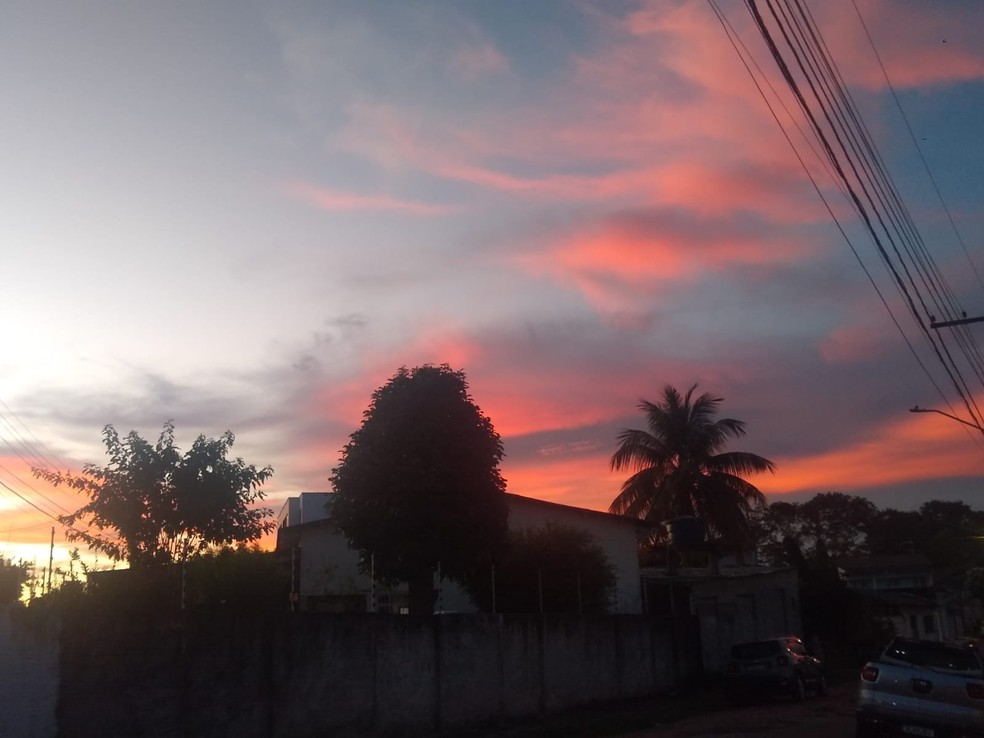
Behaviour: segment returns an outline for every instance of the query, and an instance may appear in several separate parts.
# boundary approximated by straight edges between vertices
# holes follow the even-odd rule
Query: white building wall
[[[637,614],[642,612],[641,588],[636,524],[632,521],[598,512],[507,494],[510,530],[521,530],[544,527],[549,524],[560,524],[587,531],[604,550],[615,572],[616,579],[613,606],[614,613]],[[299,532],[300,582],[299,594],[303,598],[334,594],[368,594],[373,586],[369,577],[359,571],[359,554],[348,546],[348,541],[328,522]],[[325,503],[332,493],[302,493],[287,502],[279,517],[283,520],[281,528],[326,519]],[[476,609],[466,592],[452,580],[438,582],[435,578],[435,585],[441,590],[436,608],[451,612],[472,612]]]
[[[603,549],[615,571],[616,581],[613,612],[623,614],[638,614],[642,612],[641,585],[638,546],[637,526],[636,522],[615,516],[579,508],[545,502],[516,495],[508,495],[509,517],[509,530],[521,530],[544,527],[549,524],[560,524],[587,531]]]

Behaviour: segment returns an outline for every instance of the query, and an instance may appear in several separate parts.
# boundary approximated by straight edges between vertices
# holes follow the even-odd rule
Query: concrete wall
[[[591,702],[649,695],[700,673],[700,655],[695,621],[660,621],[637,616],[565,617],[448,616],[437,618],[386,616],[322,616],[301,614],[247,618],[214,614],[181,622],[91,621],[64,632],[58,728],[60,738],[85,738],[110,735],[171,736],[175,735],[256,737],[361,736],[395,732],[422,733],[556,711]]]
[[[56,622],[49,618],[39,617],[20,606],[0,606],[0,738],[53,738],[56,733],[55,709],[57,700],[59,651]]]

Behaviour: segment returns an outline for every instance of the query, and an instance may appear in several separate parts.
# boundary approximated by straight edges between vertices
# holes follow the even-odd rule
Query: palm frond
[[[717,454],[708,459],[708,467],[715,471],[723,472],[738,476],[768,472],[774,473],[776,468],[773,462],[763,457],[747,452],[734,451]]]
[[[660,521],[682,514],[694,514],[703,517],[711,530],[734,542],[746,542],[748,537],[747,513],[764,502],[764,495],[742,476],[776,470],[773,462],[761,456],[745,452],[722,452],[728,441],[746,435],[745,423],[732,418],[716,418],[723,398],[707,393],[696,395],[697,384],[693,384],[684,395],[671,385],[665,386],[658,402],[640,400],[638,406],[646,418],[647,430],[624,429],[617,435],[618,446],[610,461],[611,470],[629,470],[633,472],[610,507],[612,512]]]

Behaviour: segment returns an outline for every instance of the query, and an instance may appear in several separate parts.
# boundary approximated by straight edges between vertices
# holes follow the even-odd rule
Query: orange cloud
[[[445,206],[397,199],[386,196],[373,196],[344,193],[317,187],[303,182],[294,182],[283,185],[283,189],[290,194],[323,210],[338,211],[394,212],[420,216],[433,216],[446,214],[452,212],[452,208]]]
[[[573,459],[553,459],[547,454],[525,463],[519,463],[506,457],[502,466],[503,475],[507,481],[507,490],[513,493],[590,509],[606,511],[619,491],[622,480],[619,476],[609,471],[608,462],[610,451],[599,451]]]
[[[982,471],[981,445],[974,446],[955,421],[933,414],[900,417],[860,444],[809,457],[776,460],[778,470],[775,477],[763,478],[756,482],[764,492],[775,494],[812,490],[855,490],[912,481],[980,475]]]

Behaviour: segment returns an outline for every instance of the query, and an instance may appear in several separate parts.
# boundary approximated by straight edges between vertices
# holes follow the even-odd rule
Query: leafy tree
[[[973,510],[964,502],[935,500],[924,503],[919,510],[922,526],[918,550],[924,553],[934,564],[936,583],[958,588],[962,585],[967,568],[979,565],[982,551],[981,534],[984,529],[984,512]]]
[[[790,542],[795,542],[795,553],[802,557],[800,546],[801,524],[799,503],[779,500],[770,504],[764,505],[752,511],[749,517],[752,538],[756,541],[759,555],[764,562],[774,565],[796,565],[795,556],[791,556]]]
[[[925,521],[918,511],[903,511],[890,508],[877,512],[873,519],[867,524],[866,539],[869,552],[873,555],[891,555],[910,554],[920,550],[923,537],[926,531]]]
[[[412,369],[401,368],[388,382],[374,392],[360,428],[352,434],[330,479],[336,492],[329,512],[352,546],[361,552],[365,568],[372,557],[375,576],[382,582],[406,581],[410,588],[410,610],[416,614],[431,614],[433,605],[432,572],[439,566],[444,577],[461,580],[491,558],[504,539],[507,523],[505,483],[498,470],[504,449],[491,421],[470,398],[464,373],[445,366],[426,365]]]
[[[188,608],[221,608],[234,609],[239,612],[251,610],[288,610],[291,581],[289,562],[286,566],[279,553],[261,550],[256,546],[235,548],[224,546],[196,558],[188,563],[186,575],[186,599]]]
[[[104,552],[115,560],[126,560],[133,568],[173,562],[185,555],[199,553],[210,546],[254,541],[275,527],[270,510],[253,506],[265,496],[260,486],[274,473],[270,466],[258,469],[239,458],[227,458],[235,437],[228,431],[215,440],[200,435],[184,455],[174,444],[174,422],[166,422],[156,444],[152,445],[133,430],[122,440],[111,424],[103,428],[103,439],[110,462],[104,467],[86,463],[80,475],[35,469],[34,474],[56,486],[64,484],[88,496],[89,502],[72,514],[59,518],[68,528],[67,539],[86,542],[90,549]]]
[[[834,492],[817,494],[805,503],[777,501],[756,512],[753,527],[760,551],[765,560],[776,564],[783,563],[792,564],[787,555],[788,549],[783,542],[788,538],[793,539],[807,558],[813,558],[822,552],[834,559],[864,555],[867,551],[867,533],[879,514],[875,505],[865,498]]]
[[[503,552],[495,559],[494,572],[489,568],[478,572],[466,582],[468,590],[481,609],[491,612],[494,586],[495,611],[506,613],[533,613],[542,612],[600,614],[608,611],[616,582],[614,571],[603,549],[589,533],[582,529],[559,524],[548,524],[542,527],[509,532]]]
[[[646,415],[648,430],[624,429],[618,435],[619,446],[610,461],[612,470],[630,470],[634,472],[622,485],[622,490],[609,507],[613,513],[630,515],[655,522],[685,515],[696,515],[704,521],[710,532],[735,545],[746,545],[750,539],[747,515],[754,507],[764,505],[764,496],[754,485],[743,479],[743,475],[775,470],[774,463],[760,456],[746,452],[722,451],[729,438],[745,436],[745,423],[731,418],[714,418],[723,399],[706,393],[694,398],[695,383],[683,397],[673,386],[666,386],[659,402],[640,401],[639,409]]]
[[[807,560],[795,539],[788,537],[784,541],[787,563],[798,569],[803,633],[818,637],[830,646],[827,650],[829,656],[833,656],[832,651],[841,654],[841,658],[852,666],[882,647],[890,634],[885,626],[874,616],[864,595],[849,588],[841,578],[834,562],[821,545],[813,557]]]
[[[23,586],[27,583],[29,576],[29,570],[27,564],[23,562],[16,562],[0,555],[0,606],[18,602],[22,596]]]
[[[866,498],[834,492],[818,494],[801,506],[801,514],[803,521],[803,535],[812,552],[816,552],[822,546],[830,557],[834,559],[856,556],[865,554],[866,530],[869,524],[877,515],[877,507]]]

